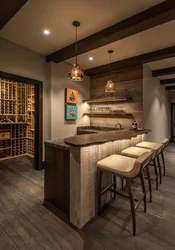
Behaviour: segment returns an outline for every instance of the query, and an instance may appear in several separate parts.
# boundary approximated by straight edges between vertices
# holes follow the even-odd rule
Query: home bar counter
[[[74,136],[61,140],[45,141],[45,189],[44,202],[51,204],[66,215],[70,222],[78,228],[82,228],[87,223],[96,215],[96,198],[97,162],[102,159],[110,155],[119,153],[124,149],[130,146],[133,146],[144,140],[144,135],[152,130],[145,129],[143,130],[124,130],[108,132],[102,132],[94,134],[89,134]],[[103,183],[104,186],[110,182],[112,177],[106,174]],[[101,202],[109,201],[111,198],[110,194],[105,194]]]

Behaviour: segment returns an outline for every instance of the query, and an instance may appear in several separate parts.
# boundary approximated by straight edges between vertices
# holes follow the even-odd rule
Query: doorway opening
[[[0,160],[5,160],[10,159],[21,156],[26,156],[30,159],[32,164],[35,169],[39,170],[43,168],[42,161],[42,94],[42,82],[32,79],[10,74],[4,72],[0,72]]]

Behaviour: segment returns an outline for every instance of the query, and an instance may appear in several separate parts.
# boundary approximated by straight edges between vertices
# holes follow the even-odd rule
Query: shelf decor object
[[[112,68],[111,59],[111,55],[113,52],[113,50],[109,50],[108,52],[110,56],[110,80],[108,80],[108,81],[105,88],[105,92],[111,92],[109,93],[113,92],[116,92],[115,85],[112,80]]]
[[[69,88],[66,88],[65,90],[66,94],[65,92],[66,96],[66,103],[75,104],[79,103],[78,102],[78,92],[79,91],[75,90]]]
[[[70,72],[69,75],[68,79],[69,79],[73,81],[83,81],[84,79],[83,74],[84,76],[84,72],[83,71],[78,64],[77,59],[77,44],[78,46],[77,41],[77,29],[80,25],[80,22],[79,21],[75,21],[71,24],[76,28],[76,41],[75,45],[76,53],[76,61],[74,65],[73,63],[73,67]]]
[[[76,105],[72,105],[66,104],[66,113],[65,111],[66,116],[65,119],[68,120],[76,120],[77,118],[78,109]]]

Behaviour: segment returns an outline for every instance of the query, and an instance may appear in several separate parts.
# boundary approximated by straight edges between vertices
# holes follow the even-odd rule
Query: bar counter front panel
[[[46,149],[45,152],[46,157],[45,176],[45,200],[48,201],[67,216],[72,224],[79,228],[81,228],[93,218],[97,210],[96,202],[97,162],[102,159],[111,155],[119,153],[124,149],[128,147],[133,146],[144,140],[144,135],[151,131],[149,130],[136,131],[126,130],[122,131],[108,132],[103,132],[95,134],[83,135],[75,136],[67,138],[63,141],[49,141],[45,142]],[[112,176],[106,173],[103,183],[104,186],[108,184]],[[111,199],[110,193],[104,195],[102,203],[105,203]],[[54,155],[57,160],[53,160],[52,156],[52,149]]]

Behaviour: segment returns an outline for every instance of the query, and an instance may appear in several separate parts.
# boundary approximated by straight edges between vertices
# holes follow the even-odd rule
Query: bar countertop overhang
[[[144,129],[142,130],[122,130],[107,132],[102,132],[94,134],[88,134],[75,136],[69,137],[64,140],[65,143],[71,146],[82,147],[89,146],[89,145],[105,143],[106,142],[119,140],[130,139],[139,135],[144,134],[151,132],[151,130],[149,129]]]

